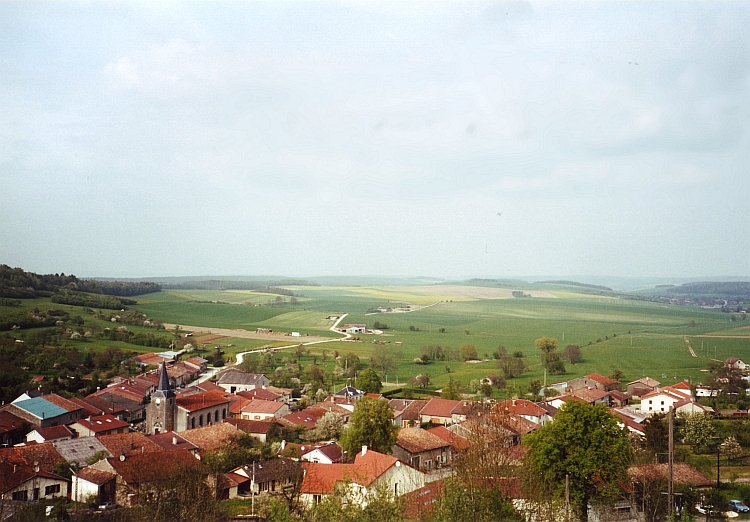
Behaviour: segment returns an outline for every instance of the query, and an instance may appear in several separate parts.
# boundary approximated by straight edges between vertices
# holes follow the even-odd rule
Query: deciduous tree
[[[621,484],[626,483],[628,479],[627,471],[632,455],[626,430],[620,427],[616,418],[602,405],[592,406],[580,401],[568,401],[560,408],[554,422],[546,425],[527,436],[524,442],[529,449],[524,459],[530,475],[526,478],[527,486],[542,482],[549,492],[560,496],[564,491],[567,474],[569,478],[571,507],[583,522],[588,520],[588,502],[607,502],[615,500]]]
[[[389,454],[396,441],[398,429],[393,423],[393,411],[387,401],[363,397],[356,402],[348,427],[343,433],[339,443],[349,456],[353,456],[365,445],[378,452]]]
[[[382,383],[377,373],[373,369],[368,368],[359,373],[355,382],[355,386],[360,390],[370,393],[379,393],[382,388]]]

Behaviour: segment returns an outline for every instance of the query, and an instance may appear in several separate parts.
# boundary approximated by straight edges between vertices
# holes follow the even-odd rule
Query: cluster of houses
[[[267,377],[230,368],[219,373],[215,381],[181,387],[205,369],[205,360],[196,357],[169,366],[166,359],[157,355],[144,357],[143,364],[159,363],[159,370],[117,379],[109,386],[81,399],[31,392],[0,408],[0,493],[2,500],[27,501],[61,497],[130,506],[143,502],[144,484],[168,478],[179,467],[190,467],[209,475],[200,458],[246,433],[264,442],[284,426],[300,426],[311,431],[328,412],[337,414],[346,428],[357,401],[364,397],[389,400],[348,386],[312,406],[298,411],[290,389],[272,387]],[[278,458],[238,467],[225,474],[212,475],[209,481],[219,499],[272,494],[299,487],[301,499],[310,506],[344,489],[355,502],[366,503],[368,494],[383,488],[397,496],[407,495],[411,502],[427,502],[440,485],[435,484],[450,474],[454,457],[469,448],[482,431],[482,421],[492,415],[500,423],[510,461],[521,462],[521,437],[554,420],[559,407],[568,400],[607,405],[630,432],[643,436],[643,421],[652,415],[674,410],[691,414],[711,410],[697,403],[688,382],[663,387],[648,376],[629,383],[623,393],[620,382],[595,373],[551,386],[561,394],[538,402],[514,398],[489,405],[471,400],[423,399],[393,399],[388,401],[399,429],[397,441],[388,455],[363,447],[354,455],[346,455],[334,440],[300,445],[281,442]],[[683,473],[694,486],[706,485],[709,481],[690,468]],[[74,471],[71,480],[60,475],[63,463]],[[641,399],[637,406],[627,404],[633,396]],[[635,478],[644,470],[633,469]]]

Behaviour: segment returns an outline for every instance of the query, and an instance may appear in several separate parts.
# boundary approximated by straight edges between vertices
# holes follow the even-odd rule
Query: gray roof
[[[95,437],[81,437],[79,438],[53,442],[54,447],[67,462],[72,465],[75,464],[82,466],[86,465],[85,461],[99,451],[103,451],[107,452],[108,456],[112,456],[105,446]]]
[[[365,395],[364,391],[356,389],[356,388],[351,386],[347,386],[332,395],[338,397],[355,398],[359,398]]]
[[[224,371],[219,374],[216,382],[220,385],[226,384],[255,385],[265,377],[263,374],[255,374],[247,373],[233,368]]]
[[[68,411],[40,397],[39,397],[29,399],[12,403],[17,407],[31,414],[40,419],[48,419],[69,413]]]

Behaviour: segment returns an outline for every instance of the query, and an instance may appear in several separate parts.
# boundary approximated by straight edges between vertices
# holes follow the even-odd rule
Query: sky
[[[0,263],[36,272],[116,277],[208,275],[511,277],[522,275],[652,277],[750,276],[750,2],[354,2],[93,2],[0,2]]]

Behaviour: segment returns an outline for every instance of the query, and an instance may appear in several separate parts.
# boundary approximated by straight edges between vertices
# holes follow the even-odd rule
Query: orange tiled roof
[[[86,419],[79,419],[76,423],[93,432],[98,433],[125,428],[129,426],[127,422],[120,420],[109,414],[106,414],[98,416],[93,416]]]
[[[185,396],[178,396],[176,400],[177,406],[190,412],[198,411],[207,408],[213,407],[224,404],[228,404],[232,401],[225,397],[225,393],[216,391],[211,391]]]
[[[212,425],[188,430],[180,433],[183,438],[196,445],[201,451],[214,450],[225,444],[233,442],[242,432],[232,425],[228,423],[221,423]]]
[[[492,411],[513,413],[521,415],[540,417],[548,412],[533,402],[525,399],[518,399],[516,400],[506,400],[498,402],[495,408],[494,406]]]
[[[131,432],[120,434],[109,434],[98,437],[98,439],[113,456],[118,457],[123,454],[127,456],[145,453],[151,453],[160,452],[161,448],[143,434],[138,432]]]
[[[419,453],[436,449],[448,447],[452,444],[446,441],[442,438],[426,430],[419,428],[403,428],[398,431],[397,445],[412,454]]]
[[[364,486],[368,486],[387,471],[392,466],[399,460],[394,457],[371,450],[367,451],[363,456],[361,451],[356,455],[354,464],[333,464],[303,463],[303,467],[306,471],[301,488],[301,493],[324,494],[334,494],[336,483],[348,480]]]
[[[433,397],[428,402],[420,412],[420,415],[436,417],[451,417],[453,409],[460,404],[461,401],[438,398]]]
[[[620,382],[616,380],[610,378],[596,373],[586,375],[586,377],[599,383],[605,386],[608,386],[616,384],[620,384]]]

